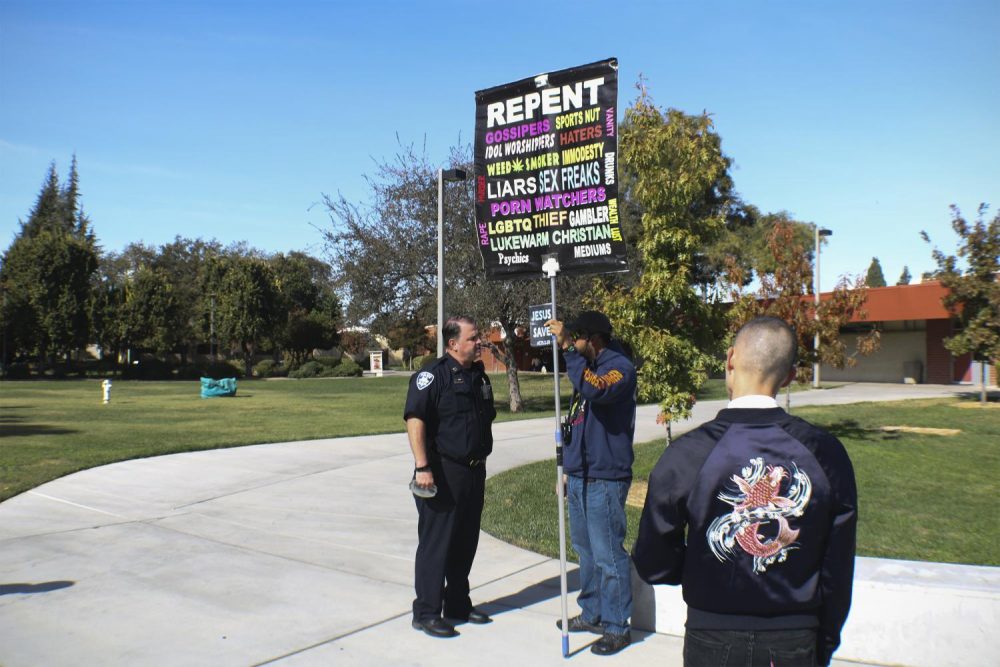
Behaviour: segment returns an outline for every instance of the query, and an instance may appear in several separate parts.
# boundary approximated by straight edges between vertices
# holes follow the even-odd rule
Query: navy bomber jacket
[[[840,642],[840,633],[849,611],[852,592],[857,516],[857,493],[853,468],[843,445],[832,435],[778,408],[756,409],[723,409],[715,419],[679,438],[665,450],[649,479],[648,492],[632,557],[639,575],[650,584],[681,584],[688,609],[688,629],[771,630],[816,627],[818,631],[817,663],[826,666]]]
[[[612,347],[604,348],[593,363],[571,348],[564,355],[568,377],[574,388],[579,408],[570,412],[572,430],[570,442],[563,446],[564,473],[579,477],[618,480],[632,479],[633,441],[636,407],[636,369],[613,340]]]

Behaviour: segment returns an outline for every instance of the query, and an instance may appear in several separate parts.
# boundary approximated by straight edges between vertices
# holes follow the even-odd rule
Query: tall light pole
[[[447,170],[439,169],[438,188],[437,252],[437,287],[438,291],[437,300],[437,358],[443,356],[444,350],[443,328],[444,324],[445,301],[444,278],[444,236],[443,232],[444,210],[444,181],[464,181],[466,177],[466,171],[459,169],[453,169]]]
[[[820,289],[820,237],[830,236],[834,233],[831,230],[815,225],[815,259],[814,282],[814,319],[818,323],[819,319]],[[814,351],[816,355],[816,359],[813,366],[813,388],[819,389],[820,383],[820,366],[819,357],[820,341],[819,330],[818,325],[814,337]]]

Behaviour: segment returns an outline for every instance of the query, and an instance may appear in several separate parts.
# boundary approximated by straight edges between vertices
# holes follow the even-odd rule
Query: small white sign
[[[383,377],[382,356],[382,350],[377,351],[370,351],[370,370],[378,377]]]

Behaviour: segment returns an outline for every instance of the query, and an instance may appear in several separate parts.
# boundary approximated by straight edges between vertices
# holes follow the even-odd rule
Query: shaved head
[[[759,382],[779,388],[794,367],[797,348],[797,342],[794,332],[788,324],[780,319],[772,317],[758,317],[749,321],[738,331],[733,346],[736,353],[736,362],[741,372],[755,377]]]

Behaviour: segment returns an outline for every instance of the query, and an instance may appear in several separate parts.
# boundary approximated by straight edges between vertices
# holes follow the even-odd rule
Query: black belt
[[[481,459],[462,459],[450,456],[439,452],[439,455],[443,458],[455,463],[471,468],[476,468],[485,463],[485,458]]]

